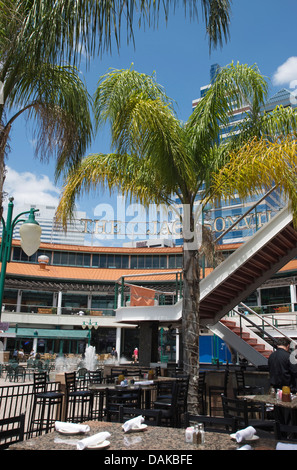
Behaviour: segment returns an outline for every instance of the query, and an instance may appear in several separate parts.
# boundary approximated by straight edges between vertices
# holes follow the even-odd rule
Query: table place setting
[[[85,438],[77,442],[77,450],[92,449],[94,450],[101,449],[108,447],[110,443],[109,439],[111,435],[109,432],[104,431]]]
[[[90,429],[89,425],[86,425],[78,423],[64,422],[60,421],[56,421],[55,424],[55,430],[60,433],[63,434],[67,435],[78,434],[84,434],[90,431]]]
[[[256,431],[254,427],[250,426],[247,427],[247,428],[239,430],[237,432],[230,435],[231,438],[236,440],[237,443],[241,443],[243,441],[249,441],[258,440],[259,438],[260,437],[256,435]]]
[[[130,432],[136,432],[143,431],[147,429],[147,425],[143,423],[144,419],[141,415],[126,421],[122,426],[123,429],[125,433]]]

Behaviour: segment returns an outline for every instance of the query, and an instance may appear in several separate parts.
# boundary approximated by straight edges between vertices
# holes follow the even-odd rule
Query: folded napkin
[[[56,421],[55,424],[55,430],[58,431],[74,432],[81,433],[85,433],[90,431],[90,427],[87,425],[82,425],[84,424],[66,422]]]
[[[129,431],[133,429],[139,429],[144,420],[144,419],[141,415],[126,421],[122,426],[125,432]]]
[[[297,444],[293,444],[287,443],[278,442],[276,446],[276,450],[297,450]]]
[[[247,440],[252,439],[252,438],[256,432],[256,431],[252,426],[248,426],[247,428],[240,430],[235,433],[235,437],[237,442],[242,442],[243,440]]]
[[[134,385],[150,385],[154,384],[154,381],[152,380],[144,380],[135,382],[134,381]]]
[[[98,445],[102,443],[110,437],[112,435],[108,432],[101,432],[91,436],[78,441],[77,444],[77,450],[82,450],[90,446],[94,446]]]
[[[249,445],[245,445],[241,447],[236,450],[252,450],[252,447]]]

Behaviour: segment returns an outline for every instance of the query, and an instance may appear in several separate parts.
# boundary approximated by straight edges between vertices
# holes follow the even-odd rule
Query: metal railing
[[[115,284],[115,294],[114,301],[115,309],[119,307],[128,306],[131,298],[131,288],[139,288],[148,289],[151,293],[149,299],[154,299],[156,305],[174,305],[178,300],[182,298],[183,293],[182,282],[182,270],[174,271],[160,272],[137,274],[131,274],[119,277]],[[153,287],[148,288],[146,284],[136,284],[132,282],[133,279],[136,283],[137,278],[141,279],[149,277],[164,276],[169,276],[167,275],[175,277],[175,287],[174,291],[163,291]],[[145,304],[146,297],[145,292],[142,296]],[[128,280],[131,279],[131,282]]]
[[[115,312],[113,308],[97,307],[99,308],[73,307],[61,307],[41,305],[31,304],[24,304],[18,305],[15,303],[5,303],[3,306],[3,311],[6,313],[13,312],[13,313],[36,314],[51,314],[58,315],[56,314],[67,315],[81,315],[104,316],[115,316]]]
[[[276,340],[273,336],[268,333],[263,327],[254,322],[250,317],[239,311],[242,309],[254,315],[261,320],[261,325],[265,325],[277,332],[279,335],[288,339],[297,347],[297,342],[291,338],[286,335],[283,331],[278,328],[264,317],[260,315],[242,302],[233,310],[239,315],[240,319],[240,336],[242,332],[242,322],[243,320],[247,322],[255,328],[256,328],[258,332],[261,337],[267,337],[271,342],[273,346]]]

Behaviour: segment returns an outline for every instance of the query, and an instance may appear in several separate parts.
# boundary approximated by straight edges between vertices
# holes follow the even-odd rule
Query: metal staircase
[[[265,345],[265,340],[260,341],[259,335],[254,334],[249,327],[238,336],[238,325],[234,326],[233,331],[221,319],[236,307],[253,292],[297,255],[297,233],[293,226],[292,215],[289,209],[285,207],[238,249],[205,278],[200,282],[200,325],[208,328],[255,365],[262,365],[267,363],[267,357],[273,346]],[[123,307],[116,310],[116,322],[139,324],[144,321],[152,321],[172,323],[179,323],[182,317],[182,300],[172,306],[132,307]],[[250,336],[250,342],[244,341],[244,336],[248,332]]]

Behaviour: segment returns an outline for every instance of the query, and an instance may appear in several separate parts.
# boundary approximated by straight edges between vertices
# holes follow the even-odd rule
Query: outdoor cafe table
[[[282,401],[282,400],[268,394],[264,395],[239,395],[237,399],[245,399],[248,401],[253,402],[264,403],[268,405],[273,405],[274,407],[275,418],[283,424],[289,424],[287,423],[296,424],[297,422],[297,396],[293,394],[292,400],[289,402]]]
[[[293,410],[297,410],[297,396],[293,396],[291,402],[283,402],[282,400],[272,396],[268,394],[264,395],[239,395],[238,398],[241,399],[245,399],[248,401],[265,403],[271,405],[287,408]]]
[[[143,406],[147,409],[151,407],[151,402],[152,392],[155,390],[158,383],[166,381],[172,381],[177,380],[177,378],[159,377],[152,380],[143,380],[135,379],[134,384],[130,384],[126,387],[122,387],[119,385],[109,383],[105,384],[105,383],[98,384],[94,383],[89,385],[89,390],[98,395],[99,395],[99,417],[102,418],[103,414],[103,406],[106,388],[111,389],[127,390],[127,391],[136,389],[141,388],[143,395],[144,401]]]
[[[73,441],[101,432],[106,431],[111,435],[108,439],[110,446],[103,450],[116,451],[148,451],[152,453],[156,450],[163,451],[187,451],[187,453],[195,452],[201,450],[235,450],[242,445],[231,439],[229,434],[212,432],[205,432],[205,444],[199,446],[185,442],[185,429],[156,426],[149,426],[142,432],[125,433],[122,428],[122,423],[96,421],[90,421],[86,423],[90,426],[90,433],[82,435],[70,435],[61,434],[55,431],[17,443],[11,445],[8,450],[28,450],[32,451],[53,450],[76,450],[76,446]],[[257,447],[262,439],[258,439],[253,446]]]

